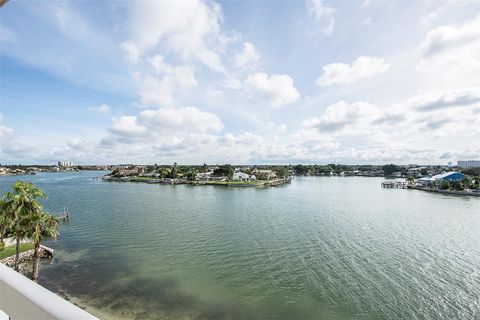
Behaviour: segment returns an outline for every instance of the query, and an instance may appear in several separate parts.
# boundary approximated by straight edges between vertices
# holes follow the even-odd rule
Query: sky
[[[0,164],[52,164],[59,160],[70,160],[77,164],[108,164],[123,163],[146,164],[201,164],[206,163],[261,164],[333,163],[352,164],[445,164],[452,161],[480,158],[480,1],[475,1],[307,1],[227,1],[110,1],[9,1],[0,11]]]

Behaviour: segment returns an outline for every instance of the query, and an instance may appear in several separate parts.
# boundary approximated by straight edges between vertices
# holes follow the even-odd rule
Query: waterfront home
[[[418,179],[417,180],[417,184],[420,186],[424,187],[428,187],[433,186],[436,182],[451,181],[461,181],[466,177],[464,174],[454,171],[444,173],[435,175],[431,177],[426,177]]]
[[[459,172],[455,171],[452,171],[448,172],[436,175],[432,177],[436,181],[461,181],[467,177],[463,174]]]
[[[196,174],[196,180],[199,181],[209,181],[211,177],[212,172],[201,172]]]
[[[256,180],[256,178],[254,175],[250,175],[246,173],[238,171],[233,174],[232,180],[237,181],[243,181],[247,182]]]

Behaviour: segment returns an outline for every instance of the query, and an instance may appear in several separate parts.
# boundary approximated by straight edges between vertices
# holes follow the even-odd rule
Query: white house
[[[237,181],[252,181],[256,180],[256,177],[253,175],[251,175],[238,171],[233,174],[232,180]]]

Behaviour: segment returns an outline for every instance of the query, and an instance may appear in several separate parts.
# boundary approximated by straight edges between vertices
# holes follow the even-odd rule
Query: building
[[[58,161],[58,166],[63,167],[72,167],[74,165],[72,161]]]
[[[436,181],[460,181],[464,179],[465,177],[465,175],[459,172],[453,171],[450,172],[448,172],[436,175],[431,178],[435,180]]]
[[[235,172],[232,178],[232,180],[237,181],[245,181],[247,182],[256,180],[256,177],[253,175],[249,175],[249,174],[238,171],[236,172]]]
[[[457,165],[458,167],[467,168],[480,167],[480,160],[465,160],[463,161],[457,161]]]
[[[448,172],[432,176],[433,177],[428,177],[417,179],[417,184],[421,186],[428,187],[435,185],[437,182],[452,181],[461,181],[466,177],[464,174],[454,171],[450,171],[452,172]]]

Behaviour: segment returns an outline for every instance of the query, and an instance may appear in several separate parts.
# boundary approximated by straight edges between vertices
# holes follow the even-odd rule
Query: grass
[[[16,247],[15,245],[11,245],[0,249],[0,259],[2,259],[15,255],[16,251]],[[22,252],[30,250],[34,248],[34,244],[32,243],[21,243],[20,246],[20,252]]]

